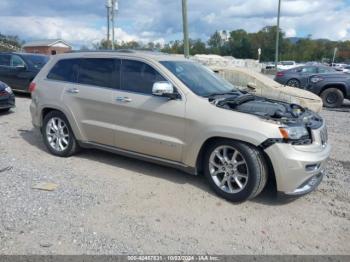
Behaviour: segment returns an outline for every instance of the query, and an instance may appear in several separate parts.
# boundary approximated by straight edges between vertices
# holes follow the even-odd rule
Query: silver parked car
[[[262,191],[268,179],[276,181],[278,191],[291,195],[302,195],[315,189],[322,179],[325,161],[330,153],[325,122],[319,115],[299,105],[281,102],[259,97],[240,91],[208,69],[192,61],[174,56],[157,53],[137,52],[120,52],[74,53],[54,56],[40,72],[31,85],[32,99],[30,109],[34,126],[40,128],[44,142],[51,153],[58,156],[65,157],[72,155],[80,148],[97,148],[178,168],[192,174],[204,173],[210,185],[217,194],[231,201],[243,201],[256,196]]]

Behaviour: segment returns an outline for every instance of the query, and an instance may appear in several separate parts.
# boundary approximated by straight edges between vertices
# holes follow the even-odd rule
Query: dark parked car
[[[46,63],[48,61],[49,57],[45,55],[34,54],[28,53],[18,53],[13,52],[9,53],[0,53],[0,81],[4,82],[14,90],[24,92],[29,92],[29,87],[30,83],[34,78],[40,70]]]
[[[350,75],[345,73],[325,73],[321,74],[316,74],[309,77],[308,84],[306,90],[310,91],[318,95],[322,98],[324,106],[329,107],[340,107],[343,103],[344,98],[350,99]]]
[[[276,81],[282,84],[300,88],[305,89],[314,93],[318,95],[322,98],[324,106],[329,107],[338,107],[342,105],[344,98],[350,98],[350,75],[342,72],[339,72],[334,69],[333,68],[321,65],[313,65],[309,66],[303,66],[279,72],[276,73],[275,81]]]
[[[274,80],[284,85],[286,85],[296,87],[301,87],[303,88],[307,86],[309,77],[312,75],[316,74],[325,73],[338,73],[335,69],[327,66],[319,65],[305,65],[307,66],[302,66],[278,72],[277,72]]]
[[[15,106],[15,98],[13,93],[10,87],[4,83],[0,81],[0,112],[8,111],[9,110],[13,107]]]

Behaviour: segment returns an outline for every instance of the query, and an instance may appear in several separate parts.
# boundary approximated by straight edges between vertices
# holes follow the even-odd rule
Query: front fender
[[[223,138],[241,141],[251,144],[257,147],[269,137],[263,134],[263,133],[256,130],[247,129],[240,127],[216,126],[206,130],[200,134],[198,134],[192,142],[187,145],[184,151],[183,160],[184,164],[191,167],[196,167],[197,159],[202,147],[209,139],[216,138]]]

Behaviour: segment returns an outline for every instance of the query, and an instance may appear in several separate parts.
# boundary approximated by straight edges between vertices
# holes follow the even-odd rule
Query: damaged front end
[[[210,97],[209,101],[216,106],[222,108],[255,115],[267,120],[276,122],[280,127],[280,132],[283,138],[272,138],[265,141],[263,147],[267,146],[271,143],[280,142],[286,142],[294,144],[303,145],[312,143],[312,138],[311,134],[313,130],[320,128],[323,124],[323,119],[316,113],[308,109],[296,104],[290,104],[260,97],[250,94],[238,91],[227,94]]]

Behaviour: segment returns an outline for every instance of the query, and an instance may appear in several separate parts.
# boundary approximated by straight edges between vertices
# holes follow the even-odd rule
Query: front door
[[[169,100],[169,98],[153,96],[152,91],[153,83],[159,81],[167,81],[160,73],[151,66],[144,62],[133,60],[122,60],[121,79],[121,89],[114,92],[116,118],[116,130],[115,143],[116,147],[148,155],[180,162],[182,150],[184,143],[184,132],[185,122],[184,118],[185,110],[185,97],[175,100]]]
[[[300,77],[299,78],[301,87],[305,89],[308,84],[308,78],[313,74],[317,73],[317,68],[314,66],[306,66],[302,68],[299,73]]]

